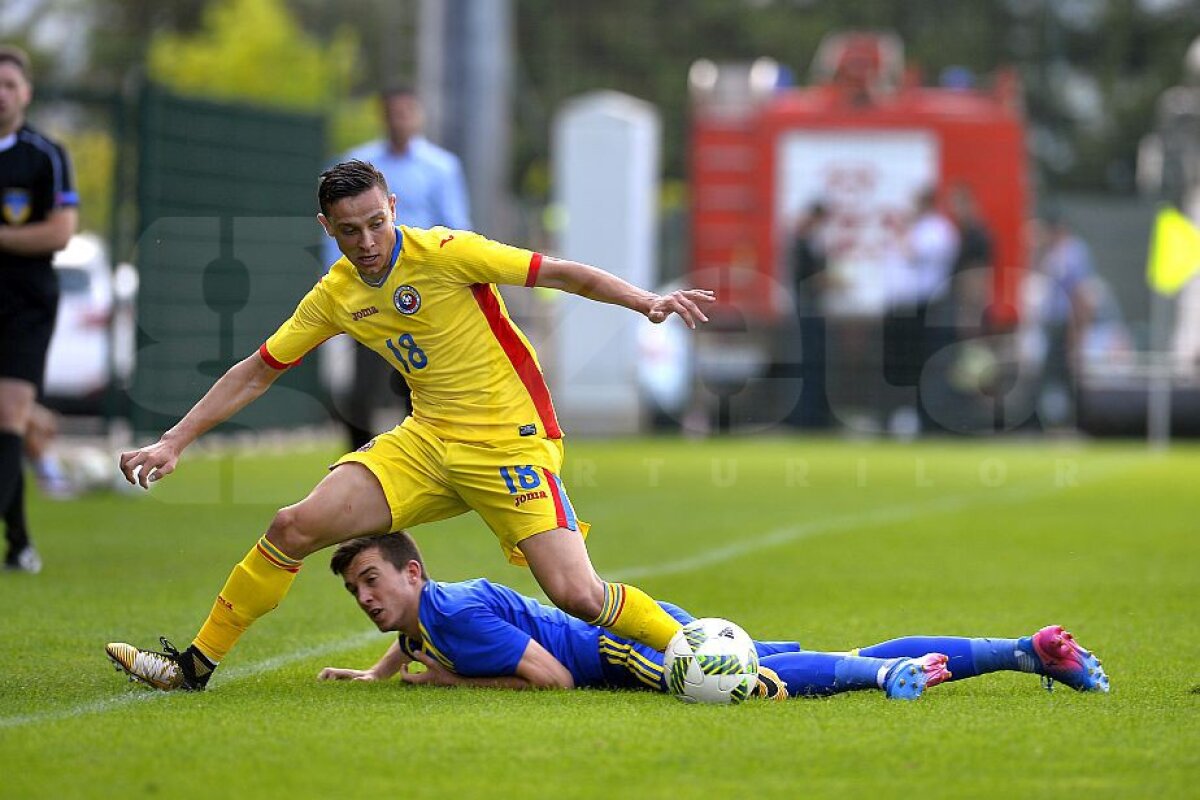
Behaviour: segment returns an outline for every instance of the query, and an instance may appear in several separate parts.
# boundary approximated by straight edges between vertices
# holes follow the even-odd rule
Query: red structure
[[[953,185],[970,188],[996,241],[989,322],[1001,329],[1015,323],[1018,280],[1027,263],[1022,232],[1031,206],[1019,84],[1011,73],[998,73],[986,89],[921,86],[904,64],[899,41],[891,35],[851,33],[828,37],[818,52],[813,69],[813,86],[777,90],[771,63],[729,67],[697,62],[690,77],[694,102],[690,156],[693,198],[691,212],[691,267],[696,285],[717,285],[725,308],[766,322],[786,314],[786,248],[796,216],[811,201],[831,202],[842,215],[841,244],[855,254],[859,278],[869,283],[878,246],[870,240],[896,228],[917,190],[933,186],[940,196]],[[846,314],[869,313],[870,286],[864,286],[862,296],[848,304]]]

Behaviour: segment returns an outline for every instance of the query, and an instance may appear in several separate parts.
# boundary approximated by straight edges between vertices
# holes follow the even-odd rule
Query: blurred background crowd
[[[67,494],[106,474],[103,459],[54,457],[53,432],[125,439],[170,425],[226,367],[258,347],[333,258],[315,221],[315,177],[324,165],[347,153],[393,161],[401,224],[467,226],[497,239],[593,263],[643,284],[711,286],[721,297],[711,326],[699,333],[586,310],[551,292],[512,293],[509,307],[540,349],[566,430],[580,434],[794,432],[863,436],[1108,435],[1167,437],[1200,433],[1200,237],[1200,25],[1197,0],[836,0],[615,0],[602,4],[526,0],[7,0],[0,8],[0,41],[29,51],[37,87],[29,118],[66,145],[74,160],[83,231],[55,258],[63,295],[44,388],[37,464],[45,488]],[[353,443],[404,414],[404,386],[334,340],[227,430],[321,430],[344,424]],[[1164,228],[1164,209],[1177,211],[1185,225]]]

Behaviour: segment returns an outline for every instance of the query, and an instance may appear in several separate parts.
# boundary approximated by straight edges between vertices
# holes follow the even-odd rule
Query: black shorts
[[[40,392],[45,373],[46,357],[55,323],[59,294],[57,276],[52,269],[38,270],[16,277],[8,270],[0,267],[0,378],[20,379],[33,384]]]

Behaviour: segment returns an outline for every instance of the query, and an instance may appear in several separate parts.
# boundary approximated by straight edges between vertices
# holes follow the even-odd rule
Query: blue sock
[[[915,658],[931,652],[943,653],[949,657],[948,668],[953,676],[951,680],[958,680],[998,671],[1032,671],[1023,667],[1029,663],[1029,659],[1019,659],[1018,651],[1033,653],[1031,647],[1023,646],[1028,640],[992,638],[914,636],[895,639],[860,649],[859,655],[874,658]]]
[[[890,659],[885,659],[805,651],[790,653],[780,653],[760,659],[760,664],[774,670],[786,684],[790,696],[826,696],[848,691],[879,688],[879,676],[890,664]]]

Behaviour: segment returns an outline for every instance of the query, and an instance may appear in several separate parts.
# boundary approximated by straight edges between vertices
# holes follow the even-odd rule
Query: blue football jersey
[[[531,639],[535,640],[569,670],[577,687],[633,687],[665,691],[662,654],[646,646],[621,638],[485,578],[458,582],[428,581],[423,589],[419,611],[420,640],[400,634],[400,646],[409,656],[421,649],[447,668],[465,677],[492,677],[513,675]],[[796,642],[755,642],[760,656],[800,650]],[[667,602],[659,605],[682,624],[694,618],[684,610]]]
[[[602,631],[555,608],[542,604],[507,587],[484,579],[476,579],[461,582],[428,581],[422,592],[419,614],[421,642],[402,641],[400,645],[410,652],[415,647],[421,648],[448,669],[466,677],[489,677],[513,675],[530,639],[534,639],[566,667],[580,687],[603,683],[597,639]]]

